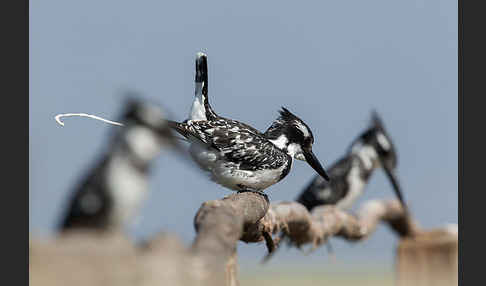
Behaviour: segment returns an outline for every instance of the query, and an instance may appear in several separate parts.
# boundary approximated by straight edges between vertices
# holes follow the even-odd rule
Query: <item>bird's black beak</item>
[[[395,172],[394,168],[390,167],[386,162],[382,162],[385,172],[392,185],[396,195],[401,203],[404,209],[407,210],[407,206],[404,200],[399,182]]]
[[[331,180],[330,179],[327,173],[322,166],[319,161],[313,153],[312,150],[308,150],[310,151],[303,151],[304,156],[308,164],[322,177],[327,181]]]

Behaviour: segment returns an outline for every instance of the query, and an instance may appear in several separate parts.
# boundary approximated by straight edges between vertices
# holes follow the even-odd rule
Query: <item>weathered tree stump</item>
[[[422,231],[411,237],[406,237],[401,240],[397,250],[397,265],[396,263],[397,286],[413,285],[414,286],[441,286],[458,285],[458,237],[457,228],[450,227],[448,228],[438,229],[427,231]]]
[[[194,220],[197,235],[191,247],[184,246],[180,239],[168,234],[159,235],[140,245],[136,245],[119,233],[76,232],[66,233],[56,238],[43,241],[36,239],[30,241],[29,257],[30,285],[37,286],[77,285],[108,286],[116,285],[145,286],[166,285],[181,286],[193,285],[208,286],[238,286],[236,245],[239,240],[249,243],[266,242],[272,252],[277,249],[283,233],[287,242],[297,247],[307,244],[317,247],[326,243],[330,237],[336,236],[355,242],[363,240],[372,234],[379,223],[387,223],[400,237],[407,237],[417,229],[415,224],[408,216],[398,201],[369,201],[363,205],[356,215],[330,206],[317,207],[310,214],[305,207],[295,202],[283,202],[271,204],[261,195],[250,192],[232,194],[222,199],[203,203]]]

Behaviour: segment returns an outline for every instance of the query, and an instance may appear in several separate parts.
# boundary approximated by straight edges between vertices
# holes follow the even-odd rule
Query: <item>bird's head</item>
[[[382,120],[376,111],[372,111],[372,118],[370,126],[357,138],[353,142],[351,146],[351,150],[354,151],[358,150],[364,147],[371,147],[376,153],[376,160],[373,161],[375,167],[381,166],[393,170],[397,167],[397,155],[396,150],[390,136],[389,135],[386,130]]]
[[[153,159],[159,152],[161,148],[167,147],[179,149],[179,145],[177,140],[169,126],[167,121],[165,112],[158,106],[149,102],[131,97],[127,99],[124,111],[122,115],[122,120],[125,124],[126,128],[125,136],[128,143],[132,148],[137,153],[143,158],[147,160]]]
[[[314,138],[311,130],[302,120],[287,109],[282,107],[279,118],[273,122],[269,129],[265,132],[265,136],[276,146],[294,158],[300,160],[305,161],[320,175],[329,182],[329,177],[327,173],[320,163],[316,156],[312,153],[312,147],[314,142]]]

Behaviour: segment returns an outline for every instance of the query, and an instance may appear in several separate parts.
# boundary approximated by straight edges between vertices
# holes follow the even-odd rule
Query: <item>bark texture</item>
[[[419,286],[449,286],[458,285],[458,234],[457,225],[448,227],[421,232],[412,238],[408,238],[402,239],[398,247],[397,252],[396,277],[398,286],[412,285]]]
[[[260,194],[249,192],[232,194],[220,200],[209,201],[202,204],[195,217],[194,224],[198,234],[190,248],[185,247],[176,236],[162,233],[141,245],[135,245],[121,234],[84,232],[73,232],[48,241],[30,240],[30,285],[118,285],[238,285],[236,245],[239,240],[249,243],[266,241],[269,250],[276,250],[282,237],[297,248],[307,243],[316,247],[325,243],[329,237],[338,236],[351,241],[357,241],[368,237],[374,230],[380,221],[385,222],[401,237],[410,236],[420,230],[405,214],[398,201],[368,201],[356,215],[345,212],[332,207],[318,207],[309,213],[305,207],[295,202],[283,202],[271,204]]]

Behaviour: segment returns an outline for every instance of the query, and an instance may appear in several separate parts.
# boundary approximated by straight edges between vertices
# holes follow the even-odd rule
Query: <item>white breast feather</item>
[[[154,159],[158,154],[160,150],[160,145],[157,137],[152,131],[145,127],[136,126],[138,127],[131,127],[127,132],[125,136],[128,143],[135,154],[144,161],[148,161]]]
[[[251,171],[247,170],[238,170],[237,165],[233,163],[225,161],[222,153],[214,149],[205,147],[198,144],[191,144],[190,153],[192,157],[200,166],[204,170],[208,171],[212,180],[217,183],[233,190],[242,190],[238,185],[243,185],[253,190],[262,190],[278,182],[283,171],[286,167],[288,163],[285,164],[277,169]]]
[[[263,190],[278,182],[283,171],[286,167],[288,163],[285,164],[277,169],[271,169],[251,171],[247,170],[239,170],[235,168],[228,168],[228,164],[220,160],[216,162],[215,166],[212,170],[211,175],[212,180],[224,186],[233,190],[239,190],[243,189],[239,185],[243,185],[249,189],[258,191]]]
[[[360,172],[358,164],[354,164],[350,171],[347,178],[346,178],[349,184],[349,188],[348,192],[345,197],[336,204],[336,207],[343,209],[347,209],[351,208],[354,203],[359,197],[362,193],[366,184],[360,175]]]
[[[373,169],[374,165],[374,162],[377,160],[378,156],[374,148],[368,145],[364,145],[359,148],[360,149],[355,149],[354,152],[356,153],[363,163],[365,168],[369,170]]]
[[[146,195],[148,187],[147,177],[134,167],[126,158],[117,156],[109,163],[107,176],[108,178],[108,188],[114,201],[113,206],[113,217],[111,218],[116,224],[121,224],[132,219],[137,213]]]

